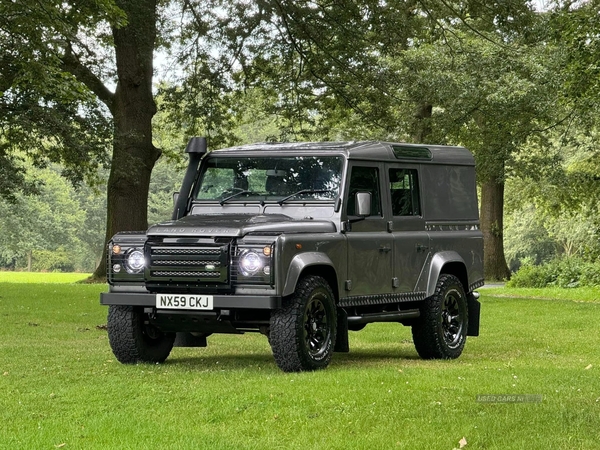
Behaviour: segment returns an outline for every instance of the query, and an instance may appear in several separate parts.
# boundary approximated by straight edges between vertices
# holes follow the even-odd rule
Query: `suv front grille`
[[[230,284],[229,262],[230,258],[230,245],[204,242],[182,243],[171,243],[160,241],[147,241],[145,248],[145,254],[148,265],[145,274],[147,288],[152,291],[159,292],[200,291],[230,289]]]

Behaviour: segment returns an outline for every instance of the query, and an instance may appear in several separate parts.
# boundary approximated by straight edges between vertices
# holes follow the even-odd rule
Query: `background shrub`
[[[571,257],[573,258],[558,258],[541,265],[534,265],[528,262],[522,266],[516,273],[512,275],[511,279],[506,285],[510,287],[530,287],[534,288],[553,287],[569,288],[582,286],[595,287],[600,286],[600,261],[594,262],[585,261],[579,258]]]
[[[73,255],[68,253],[64,248],[60,248],[57,250],[35,250],[33,253],[33,257],[32,270],[37,272],[42,271],[47,271],[74,272],[75,268],[73,259]]]

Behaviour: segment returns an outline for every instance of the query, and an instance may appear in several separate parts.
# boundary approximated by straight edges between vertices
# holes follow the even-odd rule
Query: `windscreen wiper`
[[[247,190],[240,190],[240,191],[233,194],[219,201],[220,205],[223,205],[229,200],[239,196],[243,194],[251,194],[254,192]]]
[[[287,196],[277,202],[280,206],[288,200],[298,195],[308,193],[322,193],[331,192],[331,190],[329,189],[305,189],[298,191]]]

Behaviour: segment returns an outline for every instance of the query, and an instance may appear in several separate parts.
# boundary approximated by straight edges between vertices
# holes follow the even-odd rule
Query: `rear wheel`
[[[300,280],[294,294],[284,302],[284,306],[280,309],[273,312],[271,317],[269,339],[277,365],[285,372],[311,371],[327,367],[332,357],[336,336],[337,317],[332,290],[326,281],[322,277],[314,276],[309,276]]]
[[[130,306],[110,305],[108,313],[108,335],[111,348],[118,361],[125,364],[132,364],[140,362],[155,363],[164,362],[171,352],[175,338],[175,333],[164,333],[150,323],[146,314]]]
[[[463,351],[466,340],[468,323],[467,299],[461,282],[454,275],[442,274],[438,280],[434,295],[425,300],[421,310],[421,316],[412,327],[413,340],[417,351],[423,359],[453,359],[459,357]]]

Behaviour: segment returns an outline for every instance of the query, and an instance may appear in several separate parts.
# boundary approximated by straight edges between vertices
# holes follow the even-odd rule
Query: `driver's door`
[[[348,275],[345,285],[347,296],[374,296],[391,293],[393,289],[392,281],[393,273],[393,239],[388,227],[382,200],[382,189],[383,169],[382,165],[377,163],[358,162],[351,165],[349,169],[348,193],[344,211],[348,225],[346,234],[348,249],[348,259],[347,263]],[[368,192],[371,196],[371,215],[362,218],[356,215],[355,197],[358,192]],[[363,298],[364,302],[368,304],[368,298]]]

